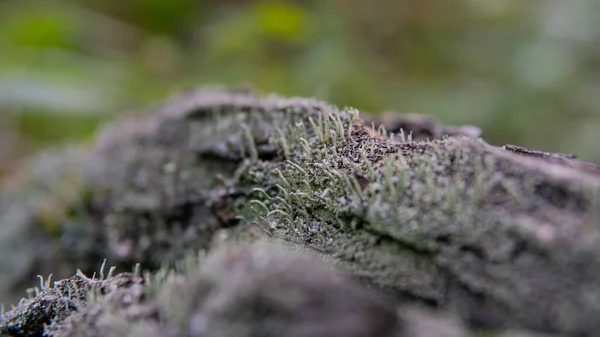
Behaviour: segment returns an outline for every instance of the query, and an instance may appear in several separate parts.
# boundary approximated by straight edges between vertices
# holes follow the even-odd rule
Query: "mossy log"
[[[427,119],[382,119],[365,122],[354,108],[339,109],[315,100],[257,96],[251,93],[202,89],[175,98],[155,112],[127,118],[105,127],[93,143],[42,155],[5,183],[0,204],[0,295],[7,298],[38,274],[70,275],[78,267],[90,273],[104,257],[120,268],[131,268],[137,261],[150,270],[180,260],[189,250],[210,250],[221,243],[239,244],[266,239],[285,243],[288,248],[310,251],[394,303],[417,303],[456,314],[473,329],[522,329],[573,336],[594,336],[600,324],[600,168],[565,155],[533,151],[513,146],[501,148],[486,144],[474,127],[445,127]]]

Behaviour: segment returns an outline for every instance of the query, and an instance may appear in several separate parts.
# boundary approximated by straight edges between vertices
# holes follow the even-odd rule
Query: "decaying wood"
[[[306,249],[381,295],[387,303],[419,304],[456,315],[472,329],[522,329],[573,336],[593,336],[600,326],[600,168],[566,156],[544,155],[491,146],[480,139],[476,127],[443,127],[428,119],[381,120],[383,127],[362,121],[355,109],[339,110],[314,100],[261,97],[246,93],[200,89],[177,98],[151,114],[141,114],[105,127],[91,147],[72,148],[38,161],[3,190],[0,206],[0,262],[10,271],[3,276],[3,297],[39,273],[65,277],[78,267],[90,272],[104,256],[120,268],[130,268],[137,262],[152,270],[182,258],[187,251],[268,239],[284,243],[289,249]],[[411,124],[413,133],[398,129]],[[32,193],[30,186],[47,188]],[[7,258],[8,251],[19,258]]]

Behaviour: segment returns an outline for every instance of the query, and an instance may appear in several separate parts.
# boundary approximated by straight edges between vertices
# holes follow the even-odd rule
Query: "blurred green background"
[[[373,112],[389,110],[430,114],[449,124],[473,124],[483,128],[487,141],[499,145],[510,143],[550,151],[571,152],[584,159],[600,162],[600,1],[594,0],[315,0],[311,1],[189,0],[1,0],[0,5],[0,176],[26,155],[51,144],[89,138],[99,123],[120,114],[155,106],[175,92],[201,84],[241,85],[284,95],[313,96],[336,104]]]

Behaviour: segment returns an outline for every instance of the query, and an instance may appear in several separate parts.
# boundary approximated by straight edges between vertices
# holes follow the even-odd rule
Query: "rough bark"
[[[355,109],[337,109],[319,101],[261,97],[249,93],[201,90],[174,99],[156,112],[135,116],[106,127],[91,146],[70,149],[36,162],[23,175],[25,181],[11,180],[2,194],[0,228],[2,274],[2,297],[20,287],[36,273],[68,276],[77,267],[89,273],[103,256],[120,267],[130,267],[137,262],[152,270],[164,263],[175,263],[190,250],[210,249],[219,243],[249,242],[266,238],[310,251],[386,297],[386,303],[418,303],[456,314],[473,329],[522,329],[573,336],[593,336],[600,326],[600,168],[564,155],[493,147],[478,138],[478,131],[473,127],[449,128],[428,120],[386,119],[380,129],[361,119]],[[414,134],[389,134],[409,124]]]

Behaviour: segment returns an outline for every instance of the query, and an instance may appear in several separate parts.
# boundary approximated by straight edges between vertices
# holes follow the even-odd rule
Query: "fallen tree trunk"
[[[338,110],[321,102],[301,99],[261,98],[248,93],[202,90],[176,98],[152,114],[136,116],[106,127],[91,148],[74,148],[46,162],[42,159],[14,190],[3,194],[1,222],[2,263],[13,271],[2,283],[18,288],[33,272],[67,274],[78,267],[89,270],[103,257],[120,266],[130,267],[137,262],[150,269],[179,260],[188,249],[209,249],[220,242],[248,242],[268,238],[311,251],[396,302],[419,303],[454,312],[475,329],[523,329],[574,336],[593,336],[600,325],[600,168],[562,155],[494,147],[483,142],[472,128],[446,128],[429,122],[413,134],[392,134],[402,123],[386,120],[380,129],[363,121],[353,109]],[[50,180],[49,190],[34,195],[22,186],[37,186]],[[16,260],[8,259],[6,251],[22,255]],[[17,240],[25,234],[31,236],[28,243]]]

